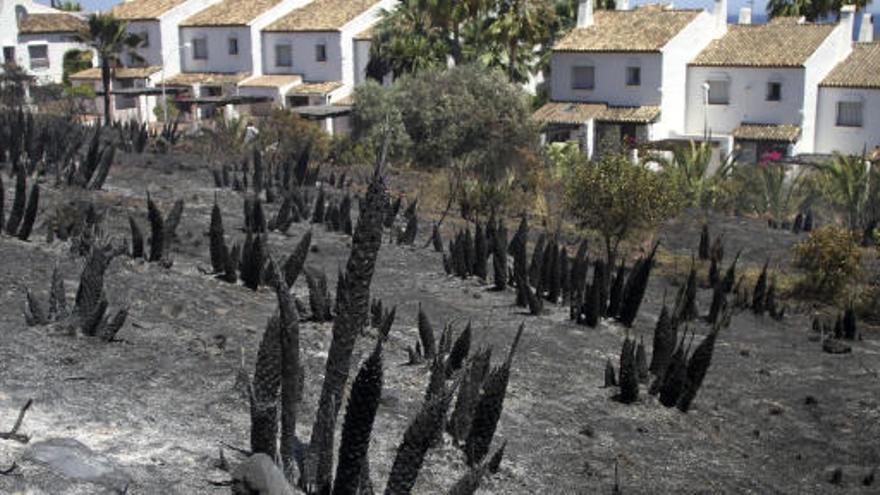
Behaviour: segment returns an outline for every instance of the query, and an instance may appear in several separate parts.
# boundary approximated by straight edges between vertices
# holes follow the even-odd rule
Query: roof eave
[[[770,68],[775,69],[805,69],[805,65],[802,63],[798,65],[790,64],[747,64],[743,63],[739,64],[723,64],[697,63],[692,62],[688,63],[688,67],[701,67],[724,68],[737,68],[760,69],[766,69]]]
[[[604,49],[552,49],[552,53],[594,53],[598,54],[603,53],[651,53],[662,54],[662,47],[657,49],[618,49],[614,50]]]

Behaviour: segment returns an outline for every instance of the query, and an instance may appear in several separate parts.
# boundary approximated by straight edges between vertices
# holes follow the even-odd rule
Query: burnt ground
[[[623,493],[878,493],[880,481],[866,487],[861,480],[880,465],[880,350],[876,332],[868,330],[850,355],[826,355],[811,337],[811,315],[803,310],[780,322],[740,312],[720,336],[711,368],[690,414],[664,408],[642,390],[640,403],[624,405],[610,399],[615,391],[602,388],[606,358],[616,361],[625,331],[611,321],[594,330],[569,323],[567,307],[552,307],[541,317],[530,317],[512,305],[514,293],[494,293],[475,280],[459,280],[443,274],[440,255],[422,247],[429,225],[424,224],[416,248],[382,245],[372,295],[397,306],[397,318],[385,355],[385,385],[370,451],[374,484],[381,490],[406,425],[417,411],[429,376],[425,366],[406,367],[406,347],[417,339],[416,310],[420,302],[438,330],[445,321],[474,321],[474,346],[492,345],[496,363],[503,357],[521,321],[527,325],[513,371],[496,440],[509,442],[500,473],[486,480],[479,493],[611,493],[616,462]],[[230,477],[216,467],[220,443],[247,447],[249,426],[247,402],[234,385],[242,362],[250,374],[264,325],[275,307],[274,296],[265,288],[256,293],[209,278],[198,269],[209,265],[206,232],[214,194],[222,206],[228,242],[242,239],[242,197],[235,192],[215,190],[208,171],[180,157],[145,156],[120,159],[104,191],[88,194],[107,210],[106,230],[119,237],[128,236],[127,214],[134,214],[146,229],[146,188],[167,212],[175,198],[184,197],[186,206],[170,269],[117,257],[106,276],[111,309],[127,305],[131,314],[116,343],[106,344],[24,325],[24,287],[45,292],[56,261],[65,269],[68,295],[72,301],[81,261],[71,256],[66,242],[46,243],[41,225],[30,243],[0,236],[0,430],[8,430],[26,399],[35,399],[20,431],[31,436],[31,444],[54,438],[75,438],[115,469],[112,475],[131,480],[128,493],[228,493],[230,488],[214,485]],[[18,462],[14,476],[0,476],[0,492],[59,493],[101,493],[114,483],[78,483],[28,459],[29,446],[0,439],[0,469]],[[714,233],[724,232],[727,260],[741,248],[746,264],[757,266],[770,256],[787,272],[786,258],[796,235],[768,229],[758,220],[712,216]],[[302,347],[307,376],[298,435],[307,439],[319,395],[331,324],[301,323]],[[462,454],[446,438],[442,446],[429,453],[415,489],[416,493],[444,493],[465,470]],[[337,271],[347,260],[349,239],[314,226],[316,247],[306,264],[325,269],[333,289]],[[659,237],[671,252],[689,256],[699,239],[699,214],[686,214],[665,226]],[[648,344],[664,293],[675,291],[667,279],[654,275],[633,332]],[[269,234],[271,250],[277,257],[291,251],[308,225],[295,223],[288,236]],[[84,194],[44,187],[39,223],[61,202]],[[829,484],[829,473],[840,466],[841,484]],[[294,291],[304,299],[307,290],[301,277]],[[362,356],[371,345],[368,337],[358,345]],[[234,463],[241,457],[227,447],[226,454]],[[706,309],[709,293],[699,294]]]

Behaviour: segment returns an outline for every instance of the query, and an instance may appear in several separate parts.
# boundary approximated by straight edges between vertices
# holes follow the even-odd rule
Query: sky
[[[728,0],[728,6],[729,14],[735,17],[742,6],[752,5],[754,14],[758,14],[755,19],[756,21],[760,20],[766,6],[766,0]],[[86,11],[102,10],[117,4],[121,0],[78,0]],[[673,0],[675,6],[685,8],[711,8],[714,0]],[[870,5],[868,10],[876,15],[880,13],[880,0]],[[644,0],[631,0],[632,5],[644,4]],[[877,19],[875,16],[875,27],[880,27]],[[44,3],[48,4],[50,0],[38,0]],[[662,0],[666,2],[671,0]]]

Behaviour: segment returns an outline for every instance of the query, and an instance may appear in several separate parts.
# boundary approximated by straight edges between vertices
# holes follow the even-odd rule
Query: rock
[[[69,479],[97,484],[109,487],[119,491],[124,491],[131,481],[129,475],[122,471],[109,459],[96,453],[86,446],[78,441],[70,438],[54,438],[31,444],[24,454],[24,459],[41,465],[53,472]]]
[[[816,405],[818,404],[818,400],[813,396],[811,395],[807,395],[804,400],[804,404],[809,406]]]
[[[826,468],[824,477],[829,483],[837,485],[841,484],[843,480],[843,469],[838,466]]]
[[[844,343],[837,339],[827,339],[823,342],[822,347],[824,352],[832,354],[846,354],[852,352],[852,347]]]
[[[236,468],[233,474],[233,482],[232,493],[239,495],[294,495],[294,491],[281,472],[268,455],[260,453],[252,456],[246,460]]]

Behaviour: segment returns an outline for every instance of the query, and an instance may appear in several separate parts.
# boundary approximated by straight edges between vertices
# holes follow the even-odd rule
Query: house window
[[[198,60],[208,60],[208,49],[207,42],[206,38],[197,38],[192,40],[193,59]]]
[[[238,55],[239,53],[238,38],[233,37],[228,39],[228,51],[229,55]]]
[[[29,45],[28,49],[30,60],[30,69],[41,69],[49,67],[48,49],[48,45]]]
[[[708,104],[713,105],[725,105],[729,104],[729,81],[715,80],[717,81],[708,81]]]
[[[626,67],[626,86],[640,86],[641,82],[641,76],[640,67]]]
[[[121,94],[115,96],[116,104],[116,109],[121,110],[135,108],[137,101],[135,96]],[[134,89],[134,79],[122,79],[118,81],[118,89]]]
[[[852,101],[841,101],[837,103],[837,112],[836,125],[844,127],[862,127],[863,123],[862,107],[862,102]]]
[[[316,44],[316,62],[325,62],[327,59],[326,48],[326,44]]]
[[[310,100],[308,96],[298,95],[293,95],[288,97],[288,107],[301,107],[310,105]]]
[[[769,82],[767,87],[766,101],[781,101],[782,97],[782,82]]]
[[[150,46],[150,41],[149,34],[147,31],[143,31],[137,34],[141,41],[139,46],[142,48],[146,48]]]
[[[572,89],[579,90],[592,90],[594,87],[594,66],[575,66],[572,70]]]
[[[292,49],[291,45],[275,45],[275,62],[277,66],[284,67],[292,67]]]
[[[3,48],[3,54],[4,62],[10,64],[15,63],[15,46],[8,46]]]

